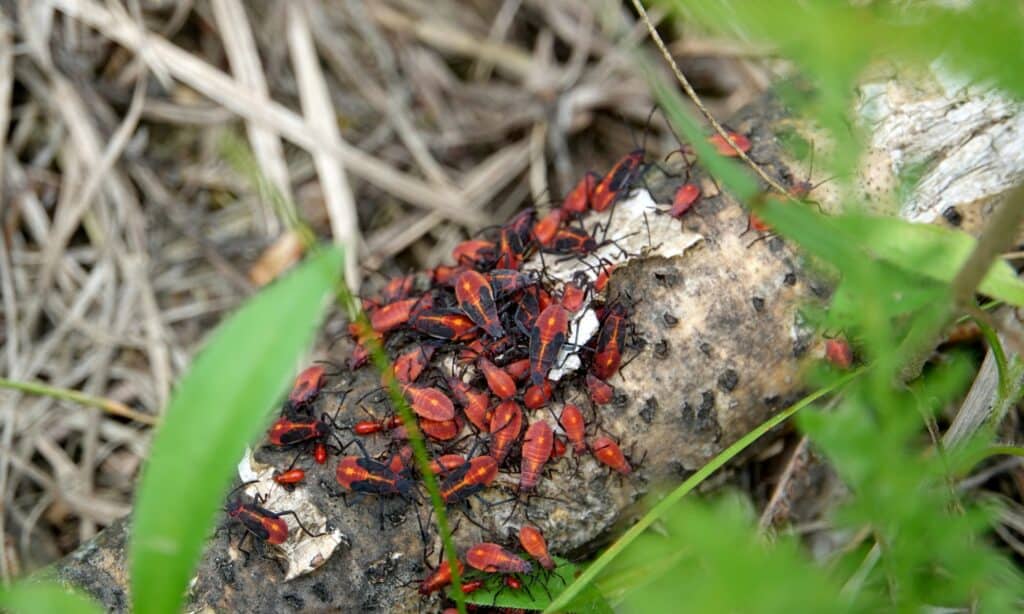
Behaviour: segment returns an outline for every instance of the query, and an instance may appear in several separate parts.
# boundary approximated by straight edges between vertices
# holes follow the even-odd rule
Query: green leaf
[[[135,612],[177,612],[206,535],[245,445],[253,439],[265,424],[268,409],[283,396],[299,357],[310,344],[325,307],[325,301],[339,279],[343,255],[337,248],[327,248],[311,257],[297,269],[261,292],[218,327],[179,385],[153,441],[150,459],[143,473],[136,503],[131,551],[132,590]]]
[[[632,544],[615,565],[627,572],[637,567],[649,567],[644,574],[644,584],[626,593],[624,611],[640,612],[849,612],[853,608],[840,597],[840,586],[821,569],[813,565],[794,539],[780,535],[770,544],[758,537],[750,505],[736,496],[726,496],[711,505],[694,501],[680,504],[665,518],[663,535],[646,534]],[[666,560],[670,554],[672,559],[654,569],[647,563],[652,558]]]
[[[63,614],[98,614],[103,611],[95,602],[83,595],[69,590],[55,582],[41,582],[23,581],[8,588],[0,590],[0,610],[14,614],[50,614],[56,612]]]
[[[899,218],[849,214],[840,217],[839,224],[852,234],[865,240],[869,251],[878,257],[900,268],[943,282],[951,282],[976,246],[976,240],[965,232],[932,224],[913,223]],[[995,262],[980,285],[978,292],[1017,306],[1024,306],[1024,283],[1004,260]]]
[[[976,240],[964,232],[932,224],[915,223],[894,217],[851,213],[827,217],[811,207],[788,201],[767,198],[757,213],[780,232],[798,241],[804,249],[844,271],[878,265],[879,261],[901,270],[945,283],[951,282],[959,271],[976,245]],[[978,292],[1017,306],[1024,306],[1024,283],[1005,261],[996,261],[980,285]]]
[[[482,605],[530,610],[542,610],[551,603],[550,596],[556,594],[566,586],[572,582],[577,572],[577,566],[567,560],[557,557],[552,557],[556,564],[555,570],[549,572],[538,567],[534,573],[520,577],[525,589],[515,590],[504,586],[496,574],[480,589],[466,596],[466,602]],[[453,595],[454,587],[449,587],[448,594]],[[603,602],[599,595],[595,602]],[[591,609],[587,611],[597,612],[601,610]]]

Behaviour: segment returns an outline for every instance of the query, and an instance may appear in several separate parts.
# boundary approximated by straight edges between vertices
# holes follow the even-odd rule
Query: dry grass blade
[[[89,407],[97,408],[107,413],[128,419],[151,426],[155,425],[159,422],[155,416],[139,412],[115,400],[98,397],[71,390],[61,389],[46,385],[33,382],[21,382],[0,378],[0,388],[12,389],[33,394],[44,395],[67,400]]]
[[[269,98],[269,91],[245,9],[240,0],[213,0],[211,4],[232,70],[242,84],[250,88],[260,96]],[[254,155],[266,177],[280,194],[290,201],[294,201],[292,194],[288,170],[281,141],[276,134],[256,123],[247,122],[247,130]],[[280,225],[271,204],[261,202],[266,233],[270,236],[276,236],[280,231]]]
[[[4,159],[8,131],[10,119],[10,103],[14,80],[13,47],[10,24],[4,15],[0,11],[0,160]],[[2,164],[0,167],[0,189],[4,188],[4,176]]]
[[[293,111],[255,94],[212,66],[166,40],[143,30],[129,20],[122,19],[90,0],[44,0],[67,14],[99,30],[122,45],[139,53],[149,62],[156,62],[173,76],[243,117],[272,129],[302,147],[334,157],[340,164],[386,191],[412,204],[437,211],[448,218],[468,225],[481,225],[485,223],[483,216],[466,211],[462,194],[437,189],[398,171],[389,165],[345,143],[332,144]]]
[[[386,27],[402,33],[414,35],[424,42],[447,52],[476,58],[494,65],[498,70],[516,78],[525,80],[536,72],[533,59],[518,48],[471,37],[461,30],[439,21],[423,20],[414,20],[382,4],[373,3],[370,14],[377,22]]]
[[[329,95],[326,82],[321,70],[310,30],[307,2],[291,3],[288,8],[288,41],[295,69],[304,114],[309,124],[324,136],[334,147],[339,148],[343,142],[336,123],[336,114]],[[314,150],[313,155],[321,185],[335,243],[346,247],[345,271],[346,283],[352,293],[357,294],[360,283],[357,250],[360,240],[355,202],[343,168],[333,157]]]

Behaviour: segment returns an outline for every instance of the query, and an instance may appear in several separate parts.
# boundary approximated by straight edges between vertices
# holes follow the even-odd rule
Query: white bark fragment
[[[323,533],[314,537],[306,534],[296,524],[292,515],[284,516],[290,527],[289,539],[278,547],[287,564],[286,581],[311,572],[325,563],[342,542],[348,543],[347,537],[337,528],[327,531],[327,517],[307,498],[305,485],[300,484],[290,491],[272,479],[278,468],[260,463],[255,458],[248,447],[238,466],[238,475],[243,482],[254,481],[242,490],[251,498],[266,497],[261,506],[273,510],[293,510],[308,530],[314,534]]]
[[[702,235],[684,230],[681,222],[667,215],[668,204],[657,204],[648,190],[640,188],[634,191],[605,212],[590,212],[579,221],[587,231],[601,245],[590,254],[570,257],[539,254],[523,264],[523,269],[529,271],[545,271],[548,278],[556,281],[555,294],[560,293],[563,285],[582,273],[591,285],[606,266],[622,266],[634,259],[657,257],[670,258],[679,256],[703,239]],[[599,324],[596,314],[589,306],[594,296],[588,292],[583,306],[570,322],[566,343],[555,360],[556,366],[549,371],[549,380],[556,381],[579,369],[582,363],[578,352],[597,332]],[[603,236],[610,219],[612,225],[607,237]]]
[[[933,222],[949,208],[983,201],[1006,192],[1024,178],[1024,109],[1002,93],[991,88],[967,84],[940,66],[934,66],[934,82],[927,84],[910,80],[891,80],[863,85],[858,111],[870,134],[868,160],[885,160],[883,165],[874,164],[862,185],[876,185],[880,190],[894,187],[900,183],[899,178],[920,168],[924,170],[910,190],[900,212],[902,217],[915,222]],[[892,175],[887,179],[871,178],[871,172],[886,171]]]

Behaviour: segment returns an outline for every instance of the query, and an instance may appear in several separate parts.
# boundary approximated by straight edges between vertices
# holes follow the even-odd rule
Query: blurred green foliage
[[[0,588],[0,611],[12,614],[57,613],[64,614],[99,614],[103,610],[87,597],[66,589],[56,582],[42,582],[26,580],[8,588]]]
[[[905,365],[964,309],[955,302],[950,286],[977,243],[965,233],[861,213],[863,204],[847,198],[847,214],[829,217],[793,201],[765,197],[750,187],[748,170],[699,150],[710,171],[783,236],[797,244],[837,285],[830,310],[812,315],[825,331],[842,332],[853,340],[868,369],[824,407],[802,413],[797,422],[839,474],[851,493],[830,519],[838,530],[849,529],[850,546],[827,560],[813,561],[802,544],[786,535],[759,535],[747,503],[733,495],[712,504],[691,502],[671,508],[659,528],[612,547],[593,564],[601,572],[594,583],[624,611],[735,612],[922,611],[932,607],[977,608],[982,611],[1018,611],[1024,599],[1024,577],[986,538],[993,519],[989,509],[957,492],[954,480],[985,455],[993,436],[990,430],[948,451],[927,436],[926,425],[942,407],[962,397],[977,368],[967,356],[949,356],[911,383],[901,384]],[[749,0],[678,0],[663,2],[678,18],[695,21],[708,31],[765,43],[793,62],[814,93],[788,97],[789,108],[822,124],[836,145],[824,163],[835,176],[851,177],[862,150],[862,136],[852,116],[858,79],[880,62],[898,62],[907,69],[946,69],[976,83],[995,84],[1014,97],[1024,95],[1024,14],[1019,3],[980,1],[958,10],[943,3]],[[979,284],[978,292],[1009,304],[1024,305],[1024,286],[1010,267],[998,261]],[[686,112],[677,92],[654,77],[651,82],[670,122],[696,146],[704,134]],[[839,374],[819,369],[812,378],[814,386],[834,385]],[[1020,376],[1021,361],[1000,355],[1001,370]],[[806,160],[814,149],[798,141],[791,154]]]
[[[267,423],[268,409],[281,399],[303,352],[307,351],[329,298],[339,280],[342,262],[340,249],[321,249],[296,269],[261,292],[219,326],[179,384],[158,428],[138,491],[130,549],[133,605],[136,612],[177,612],[217,508],[223,506],[223,494],[244,448]]]

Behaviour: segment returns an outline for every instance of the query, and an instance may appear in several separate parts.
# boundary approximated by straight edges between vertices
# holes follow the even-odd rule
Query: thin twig
[[[687,95],[716,131],[744,162],[748,164],[766,183],[783,195],[788,195],[788,190],[768,174],[731,140],[727,132],[706,107],[679,68],[668,49],[650,20],[644,7],[640,0],[632,0],[632,3],[646,25],[649,33],[664,58],[669,65],[675,77],[683,88]]]

